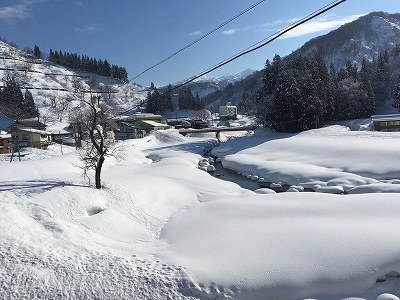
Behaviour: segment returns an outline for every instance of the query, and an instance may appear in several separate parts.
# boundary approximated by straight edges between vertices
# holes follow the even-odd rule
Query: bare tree
[[[73,98],[70,94],[67,94],[67,95],[60,97],[56,109],[57,116],[60,121],[62,121],[63,117],[65,112],[68,111],[71,105]]]
[[[82,84],[81,80],[77,77],[74,76],[72,79],[72,86],[74,90],[75,93],[78,93],[82,88]]]
[[[87,176],[89,171],[95,171],[95,186],[98,190],[102,187],[101,180],[101,171],[106,157],[114,156],[118,150],[115,146],[115,141],[111,126],[110,118],[111,112],[108,106],[103,103],[100,103],[100,96],[91,94],[89,102],[85,100],[82,102],[85,107],[85,111],[80,120],[79,126],[81,126],[82,134],[84,142],[82,142],[81,159],[84,163],[82,167],[85,176]]]

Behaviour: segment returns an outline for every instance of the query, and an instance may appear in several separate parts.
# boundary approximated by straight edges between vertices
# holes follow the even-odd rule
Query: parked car
[[[171,126],[173,126],[177,129],[184,128],[184,129],[189,128],[193,127],[192,126],[190,122],[186,120],[176,119],[178,120],[167,120],[167,124]]]
[[[191,124],[192,128],[197,129],[208,128],[209,126],[208,122],[204,120],[200,119],[193,119],[192,121],[191,119]]]

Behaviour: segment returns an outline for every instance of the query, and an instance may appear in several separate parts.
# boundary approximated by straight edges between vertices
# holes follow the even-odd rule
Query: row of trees
[[[173,111],[172,95],[171,91],[173,86],[168,85],[166,91],[162,93],[157,89],[153,83],[151,83],[151,86],[147,96],[146,104],[146,108],[147,112],[158,114],[162,114],[167,111]],[[185,109],[190,110],[199,110],[204,108],[205,106],[198,93],[194,97],[189,87],[185,86],[179,90],[178,97],[179,95],[179,108],[183,110]]]
[[[349,119],[369,117],[374,113],[376,103],[383,103],[388,97],[387,87],[389,64],[389,57],[387,53],[383,53],[376,59],[370,62],[364,60],[359,71],[356,65],[348,61],[345,68],[337,70],[332,66],[328,69],[319,54],[310,59],[300,56],[289,58],[283,61],[279,55],[274,56],[272,63],[267,60],[264,72],[263,87],[257,94],[255,102],[255,111],[258,121],[265,126],[270,126],[279,132],[296,132],[319,127],[323,121]]]
[[[6,116],[12,118],[17,119],[21,119],[39,116],[39,112],[35,105],[33,97],[29,90],[22,91],[19,84],[14,77],[7,74],[3,81],[3,86],[0,90],[0,112]]]
[[[128,81],[128,74],[125,68],[116,65],[110,64],[107,60],[103,60],[90,57],[83,55],[82,56],[75,53],[71,53],[59,51],[54,51],[50,48],[49,57],[49,61],[53,62],[53,63],[77,70],[95,73],[102,76],[115,78],[126,82]]]
[[[173,86],[169,85],[166,92],[161,94],[153,83],[151,83],[150,89],[147,95],[146,106],[146,111],[152,113],[157,114],[161,114],[167,111],[173,111],[172,95],[170,91],[172,87]]]
[[[188,86],[183,86],[179,91],[179,108],[183,110],[199,110],[204,108],[205,104],[200,97],[197,91],[196,96],[193,96],[192,92]]]

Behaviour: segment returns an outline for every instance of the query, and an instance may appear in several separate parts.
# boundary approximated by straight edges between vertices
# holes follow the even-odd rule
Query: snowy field
[[[220,144],[211,136],[183,137],[173,130],[154,133],[142,139],[123,142],[123,151],[118,158],[107,160],[103,172],[104,190],[94,190],[81,177],[78,156],[72,147],[61,149],[55,146],[48,150],[27,149],[28,155],[11,163],[7,157],[0,157],[0,298],[9,299],[313,299],[364,299],[393,300],[400,296],[400,154],[400,134],[348,130],[346,126],[334,125],[298,134],[285,135],[259,131],[252,135],[232,138]],[[236,184],[218,179],[199,169],[199,163],[212,148],[212,154],[221,159],[224,166],[252,178],[275,184],[293,185],[289,192],[275,193],[268,189],[253,192],[242,188]],[[305,188],[318,192],[297,192]]]

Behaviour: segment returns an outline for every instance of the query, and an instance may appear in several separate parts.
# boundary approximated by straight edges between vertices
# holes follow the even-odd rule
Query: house
[[[145,133],[145,132],[137,123],[123,122],[117,122],[117,130],[115,130],[115,138],[121,140],[130,139],[143,138]]]
[[[11,134],[8,133],[0,130],[0,154],[4,154],[11,153],[11,148],[12,138]]]
[[[237,107],[231,104],[231,102],[226,102],[228,103],[224,106],[220,106],[219,109],[219,114],[220,120],[226,120],[233,119],[237,119]]]
[[[374,130],[379,131],[400,131],[400,114],[391,114],[387,115],[374,115],[371,117],[372,119]]]
[[[46,131],[30,128],[24,128],[13,125],[11,134],[13,141],[17,141],[20,146],[25,146],[45,149],[52,141],[51,133]]]
[[[169,129],[170,127],[169,125],[157,122],[150,120],[141,120],[138,122],[138,126],[141,128],[147,133],[154,130],[156,131],[158,130],[162,130]]]
[[[56,143],[61,144],[65,144],[64,141],[65,140],[71,138],[73,139],[72,135],[69,131],[63,130],[54,131],[48,131],[51,135],[51,140]]]

